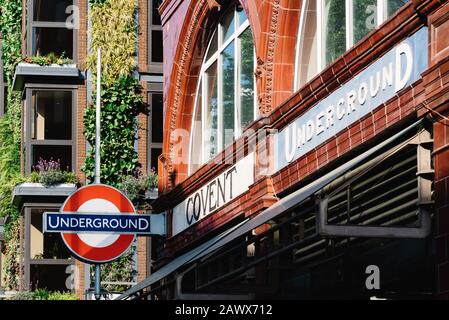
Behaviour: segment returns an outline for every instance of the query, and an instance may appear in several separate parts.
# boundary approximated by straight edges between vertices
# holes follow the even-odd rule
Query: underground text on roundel
[[[95,233],[102,232],[126,234],[124,233],[137,234],[143,234],[150,233],[150,229],[151,225],[149,216],[134,214],[109,214],[87,213],[46,213],[44,217],[45,221],[45,232],[56,232],[79,233]]]

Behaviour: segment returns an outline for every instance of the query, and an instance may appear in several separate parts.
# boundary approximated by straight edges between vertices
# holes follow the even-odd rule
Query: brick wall
[[[148,72],[148,0],[138,0],[138,68],[139,72]],[[142,166],[142,171],[146,173],[148,159],[147,155],[148,141],[148,117],[144,114],[140,114],[138,118],[139,123],[138,136],[138,159]],[[147,277],[147,267],[149,258],[147,254],[147,238],[139,236],[137,244],[137,280],[141,281]],[[145,82],[142,81],[144,101],[148,102],[148,95],[146,94],[147,86]]]
[[[137,280],[138,282],[143,281],[148,275],[147,271],[149,259],[148,253],[147,244],[148,239],[145,237],[138,237],[137,248],[137,271],[138,269]]]
[[[436,243],[437,261],[435,273],[436,275],[436,281],[437,297],[441,299],[449,299],[449,258],[448,254],[449,242],[449,157],[449,121],[436,123],[434,126],[435,139],[434,144],[435,150],[434,154],[435,176],[435,215],[434,222],[436,225],[434,228],[434,235]],[[449,115],[449,112],[445,114]]]
[[[82,181],[85,179],[85,174],[80,170],[84,163],[86,156],[86,140],[84,134],[84,127],[83,122],[84,110],[87,105],[87,89],[85,84],[78,86],[76,105],[76,172]],[[80,70],[86,70],[86,60],[88,47],[87,38],[87,31],[88,23],[87,12],[88,0],[78,0],[79,10],[79,30],[77,30],[77,34],[78,40],[77,45],[78,45],[76,54],[77,58],[77,65]]]
[[[148,10],[148,0],[138,0],[138,70],[141,72],[147,72],[148,70]]]
[[[82,181],[86,178],[81,169],[86,157],[86,142],[84,134],[83,117],[85,108],[87,104],[87,89],[85,84],[78,87],[76,108],[77,106],[76,149],[76,172]],[[146,72],[148,68],[147,63],[148,59],[147,44],[147,37],[148,1],[144,0],[139,0],[138,5],[139,10],[138,13],[139,20],[138,29],[138,70],[142,72]],[[87,36],[88,28],[88,19],[87,14],[88,0],[78,0],[78,4],[80,9],[80,28],[77,33],[78,39],[77,63],[80,70],[86,70],[86,59],[88,48]],[[138,147],[138,159],[142,166],[142,170],[146,172],[147,156],[147,115],[139,114]],[[138,279],[141,280],[146,277],[147,261],[147,253],[146,238],[138,239]],[[76,292],[80,299],[84,297],[84,280],[85,264],[78,261],[76,263],[79,273],[79,279],[77,279],[77,288]],[[145,93],[145,83],[141,83]],[[146,94],[144,96],[145,102],[147,99]]]
[[[449,299],[449,122],[442,117],[449,117],[449,4],[447,3],[429,17],[429,31],[430,37],[429,54],[430,66],[428,71],[424,75],[424,82],[426,97],[426,108],[421,111],[427,114],[434,119],[434,146],[433,157],[435,173],[434,191],[435,207],[435,215],[433,221],[433,235],[435,240],[436,250],[436,264],[435,268],[436,282],[436,298],[445,300]]]
[[[76,159],[76,172],[81,181],[84,181],[85,176],[81,169],[84,163],[86,156],[86,142],[84,134],[84,129],[83,120],[84,110],[87,104],[87,89],[85,84],[78,86],[76,104]],[[88,20],[87,16],[88,0],[78,0],[79,12],[79,29],[76,34],[78,39],[77,45],[77,65],[80,70],[86,70],[87,45],[88,47],[87,38],[87,34]],[[89,266],[77,260],[75,265],[77,270],[75,279],[76,289],[76,293],[80,299],[84,299],[85,289],[86,291],[84,278],[85,268]]]

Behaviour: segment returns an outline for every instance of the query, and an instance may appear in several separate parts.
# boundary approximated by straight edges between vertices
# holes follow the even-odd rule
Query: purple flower
[[[57,161],[53,160],[53,158],[51,158],[48,161],[41,158],[40,158],[38,162],[33,168],[34,170],[39,172],[41,173],[51,171],[60,171],[61,169],[60,163],[60,159],[57,159]]]

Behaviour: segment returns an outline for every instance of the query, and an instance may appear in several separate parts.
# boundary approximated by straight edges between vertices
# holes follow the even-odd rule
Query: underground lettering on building
[[[353,123],[360,119],[391,98],[399,91],[420,78],[420,74],[425,70],[427,63],[427,52],[419,51],[419,43],[427,41],[427,28],[422,28],[409,38],[395,47],[329,96],[320,102],[280,132],[276,138],[278,160],[275,165],[277,170],[303,155]]]
[[[197,192],[192,196],[188,198],[186,208],[186,218],[188,225],[190,225],[199,220],[201,216],[205,216],[218,208],[223,204],[233,199],[233,176],[238,170],[234,167],[212,181],[204,188]]]
[[[254,154],[252,153],[240,160],[233,166],[215,177],[197,190],[173,209],[173,235],[178,233],[218,210],[226,204],[235,199],[245,192],[254,181]]]

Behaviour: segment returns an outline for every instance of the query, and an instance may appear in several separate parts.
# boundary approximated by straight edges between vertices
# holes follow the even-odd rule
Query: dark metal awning
[[[351,160],[307,185],[285,197],[252,219],[244,221],[239,225],[227,231],[187,253],[175,259],[135,286],[131,288],[116,299],[125,299],[150,286],[187,264],[192,263],[218,250],[227,244],[248,233],[278,216],[302,203],[302,202],[351,170],[363,164],[369,159],[378,153],[396,143],[402,137],[416,129],[421,122],[419,121]]]

